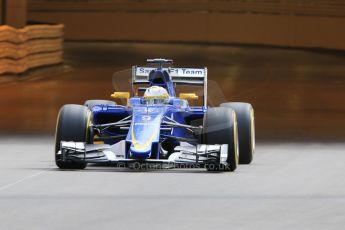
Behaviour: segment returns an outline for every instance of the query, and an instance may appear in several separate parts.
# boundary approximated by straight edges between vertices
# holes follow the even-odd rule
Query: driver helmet
[[[152,86],[146,89],[143,97],[145,105],[146,104],[164,104],[168,103],[169,99],[169,95],[166,89],[162,87],[158,86]]]

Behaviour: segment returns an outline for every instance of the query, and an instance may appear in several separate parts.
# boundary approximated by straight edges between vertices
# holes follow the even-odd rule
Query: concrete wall
[[[83,1],[63,0],[29,0],[29,6],[28,19],[47,22],[62,23],[66,25],[66,40],[103,40],[177,42],[207,42],[273,45],[293,47],[314,47],[338,49],[345,49],[345,2],[341,0],[327,1],[323,0],[287,1],[274,0],[270,1],[258,0],[248,1],[230,0],[226,1],[216,0],[157,1],[153,0],[132,1],[126,0]]]
[[[3,24],[3,16],[4,18],[3,11],[3,0],[0,0],[0,24]]]
[[[1,7],[0,11],[1,13],[0,17],[1,19],[0,24],[4,24],[12,26],[17,28],[21,28],[25,26],[26,25],[27,17],[26,19],[27,13],[27,0],[0,0],[0,7]]]

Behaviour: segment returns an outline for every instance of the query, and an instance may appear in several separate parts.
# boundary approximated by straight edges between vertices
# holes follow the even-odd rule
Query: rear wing
[[[179,68],[167,67],[162,70],[166,70],[169,74],[173,83],[177,85],[198,85],[203,87],[204,93],[203,98],[204,96],[204,107],[207,103],[207,68]],[[152,67],[148,67],[132,66],[132,84],[149,84],[149,73],[157,68]]]
[[[186,85],[198,85],[203,86],[206,81],[207,83],[207,68],[174,68],[170,67],[168,68],[163,68],[163,70],[166,70],[172,78],[172,82],[181,85],[185,84]],[[149,74],[151,71],[157,69],[153,67],[145,67],[133,66],[132,69],[132,80],[133,84],[142,84],[149,83]]]

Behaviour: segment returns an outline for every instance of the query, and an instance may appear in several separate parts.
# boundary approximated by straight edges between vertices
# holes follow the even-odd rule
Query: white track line
[[[42,171],[28,176],[11,183],[4,185],[0,187],[0,191],[2,191],[12,187],[22,182],[27,180],[41,175],[49,171],[50,170],[44,170],[46,171]]]

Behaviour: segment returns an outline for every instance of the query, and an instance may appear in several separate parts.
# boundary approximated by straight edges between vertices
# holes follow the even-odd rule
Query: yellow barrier
[[[9,73],[21,73],[31,68],[61,63],[63,60],[63,33],[64,25],[35,25],[27,26],[21,29],[16,29],[5,25],[0,27],[0,74]]]

